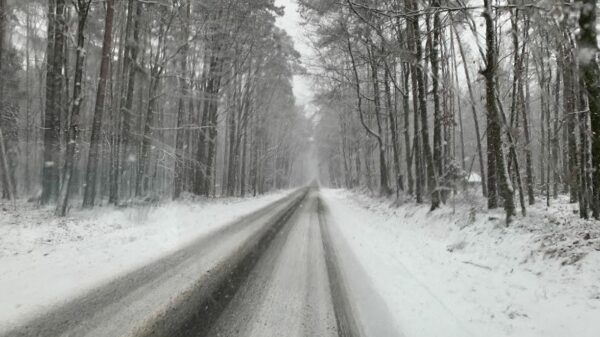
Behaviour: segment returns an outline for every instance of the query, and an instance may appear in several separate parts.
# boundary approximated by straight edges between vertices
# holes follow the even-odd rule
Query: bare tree
[[[92,130],[88,160],[87,166],[86,181],[83,204],[84,207],[91,207],[95,204],[98,169],[100,150],[100,139],[104,109],[106,92],[106,87],[108,78],[112,44],[112,29],[114,13],[114,4],[113,0],[106,0],[106,13],[104,35],[102,49],[102,55],[95,107],[92,125]]]
[[[596,0],[582,0],[579,20],[580,33],[578,39],[578,60],[580,64],[581,74],[587,94],[591,129],[595,132],[591,132],[591,168],[593,173],[592,182],[593,200],[590,201],[593,215],[596,219],[600,218],[600,135],[598,131],[600,128],[600,68],[598,64],[598,51],[596,27]]]
[[[42,193],[40,201],[43,205],[57,198],[60,181],[59,172],[60,136],[60,98],[59,94],[61,91],[59,87],[63,82],[63,75],[62,66],[64,62],[64,47],[66,39],[65,34],[66,29],[65,16],[65,0],[49,0],[48,5],[48,44],[46,56],[47,71],[46,78],[46,102],[43,128],[44,130],[44,147],[42,177]]]
[[[76,58],[74,78],[73,101],[69,117],[69,126],[67,138],[67,145],[63,178],[56,209],[56,215],[61,216],[65,216],[68,208],[70,195],[73,188],[73,177],[75,166],[78,139],[79,135],[81,107],[83,103],[83,77],[85,53],[85,37],[84,32],[90,7],[91,0],[78,0],[76,8],[78,16],[77,33]]]

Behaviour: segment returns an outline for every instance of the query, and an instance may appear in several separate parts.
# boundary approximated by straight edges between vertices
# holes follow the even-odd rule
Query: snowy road
[[[247,217],[195,242],[189,246],[114,281],[7,333],[7,336],[309,336],[372,336],[368,321],[375,321],[363,314],[367,305],[368,311],[381,318],[390,315],[361,280],[360,268],[355,269],[352,255],[333,236],[316,188],[299,191],[260,210]],[[388,329],[378,327],[377,336],[401,336]]]

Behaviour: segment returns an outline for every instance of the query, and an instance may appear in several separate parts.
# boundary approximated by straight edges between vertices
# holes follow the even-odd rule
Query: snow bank
[[[354,251],[360,263],[387,304],[406,337],[454,336],[585,337],[600,337],[600,230],[598,222],[578,220],[571,207],[563,198],[549,210],[540,205],[530,208],[528,217],[519,219],[508,228],[504,227],[503,215],[499,212],[489,212],[475,200],[457,206],[455,214],[450,206],[430,213],[427,205],[408,204],[395,208],[386,199],[375,199],[360,194],[339,190],[323,190],[322,196],[329,209],[332,220]]]
[[[52,216],[53,208],[36,208],[33,204],[21,203],[15,212],[5,205],[0,205],[0,331],[36,313],[74,297],[107,281],[178,249],[191,241],[289,194],[286,190],[254,198],[242,199],[236,198],[196,201],[174,202],[154,207],[118,208],[99,208],[87,211],[74,211],[68,218],[56,218]]]

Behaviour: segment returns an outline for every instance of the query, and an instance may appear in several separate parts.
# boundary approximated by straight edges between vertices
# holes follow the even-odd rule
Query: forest
[[[549,206],[561,193],[569,194],[570,202],[579,204],[579,216],[600,219],[600,114],[600,90],[596,28],[596,1],[531,0],[439,1],[400,0],[360,1],[301,0],[302,10],[314,34],[312,41],[318,51],[313,65],[320,88],[316,100],[322,115],[319,127],[320,160],[328,163],[322,174],[331,185],[350,188],[364,186],[382,195],[410,196],[418,203],[430,203],[433,211],[472,182],[477,183],[489,209],[504,207],[507,223],[518,213],[526,214],[528,206],[541,201]]]
[[[0,336],[89,336],[404,337],[600,337],[600,60],[597,0],[0,0]]]
[[[596,32],[596,1],[547,0],[424,1],[414,0],[302,0],[297,3],[316,56],[304,62],[291,37],[275,23],[284,10],[272,0],[158,0],[76,0],[0,0],[0,73],[1,168],[2,197],[14,200],[23,196],[43,205],[55,204],[58,216],[79,203],[86,208],[105,203],[116,205],[192,195],[207,196],[245,196],[301,185],[315,178],[308,164],[316,156],[321,184],[337,187],[365,187],[384,196],[430,204],[433,211],[475,182],[490,209],[503,207],[508,221],[538,201],[549,205],[561,194],[568,194],[582,218],[600,218],[600,135],[592,131],[600,128],[600,89]],[[315,84],[314,113],[296,103],[293,79],[297,76],[309,76]]]
[[[301,71],[299,56],[289,36],[274,24],[283,9],[268,1],[232,1],[52,0],[0,0],[0,70],[1,74],[0,106],[2,197],[10,199],[26,197],[43,205],[56,205],[56,215],[65,215],[70,207],[91,207],[105,202],[119,206],[137,200],[178,199],[184,194],[207,196],[253,195],[297,184],[303,174],[296,162],[304,153],[309,123],[295,103],[291,82],[293,74]]]

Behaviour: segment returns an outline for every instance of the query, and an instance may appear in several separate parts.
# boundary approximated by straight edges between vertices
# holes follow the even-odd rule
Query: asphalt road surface
[[[389,327],[391,319],[383,303],[369,285],[368,280],[355,263],[347,246],[328,222],[326,208],[321,201],[317,188],[304,188],[246,217],[204,237],[175,253],[130,273],[61,306],[39,316],[2,336],[238,336],[257,337],[284,336],[289,337],[316,336],[401,336]]]

